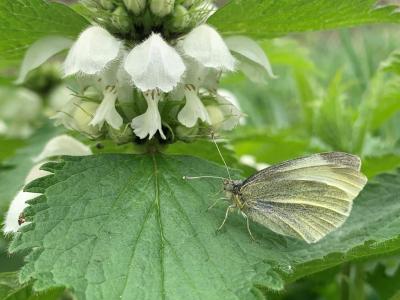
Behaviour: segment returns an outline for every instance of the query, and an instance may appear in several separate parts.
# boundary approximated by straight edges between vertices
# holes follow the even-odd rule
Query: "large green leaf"
[[[59,3],[54,3],[43,0],[2,0],[0,3],[0,65],[6,65],[20,59],[31,44],[43,37],[51,35],[62,36],[68,37],[73,39],[89,24],[84,18],[67,6]]]
[[[343,227],[320,242],[313,245],[277,235],[258,225],[252,224],[252,230],[257,239],[257,243],[252,242],[246,230],[244,218],[233,213],[221,233],[215,235],[215,230],[222,220],[227,205],[222,203],[210,211],[205,210],[220,196],[215,195],[221,188],[221,181],[209,179],[188,182],[182,179],[184,175],[209,175],[226,176],[226,170],[221,166],[193,157],[163,155],[128,155],[106,154],[79,158],[65,157],[63,162],[49,164],[44,168],[54,174],[31,183],[27,191],[45,193],[33,201],[25,213],[27,220],[33,222],[24,227],[15,237],[11,247],[11,252],[30,250],[27,261],[20,274],[22,282],[34,280],[34,287],[39,290],[61,285],[74,289],[79,299],[153,299],[157,298],[180,299],[249,299],[255,292],[254,286],[278,290],[282,288],[282,277],[291,280],[352,260],[390,252],[400,248],[400,203],[397,198],[400,191],[400,173],[380,176],[376,182],[371,183],[356,201],[352,215]],[[280,277],[276,272],[285,275]]]
[[[0,299],[5,300],[59,300],[64,293],[64,289],[60,288],[52,289],[38,294],[33,291],[31,285],[20,285],[18,281],[18,276],[17,272],[9,272],[5,273],[0,273]],[[66,298],[61,298],[66,300],[68,299],[73,299],[65,297]]]
[[[217,11],[207,22],[216,27],[222,34],[229,35],[239,34],[248,35],[261,38],[278,36],[296,32],[300,32],[312,30],[322,30],[354,26],[367,24],[386,23],[396,23],[400,22],[400,16],[395,10],[397,6],[376,7],[378,1],[374,0],[281,0],[266,0],[262,1],[258,0],[232,0],[226,5]]]

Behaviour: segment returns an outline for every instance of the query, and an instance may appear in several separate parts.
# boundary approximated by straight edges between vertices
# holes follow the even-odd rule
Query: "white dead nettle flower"
[[[34,166],[29,173],[25,180],[25,185],[34,180],[46,176],[51,174],[46,171],[40,170],[42,165],[47,162],[46,160],[52,157],[61,155],[80,156],[91,155],[92,153],[88,147],[71,137],[65,135],[61,135],[52,139],[48,142],[39,156],[35,158],[35,162],[41,162]],[[41,194],[35,193],[25,192],[21,189],[17,194],[11,203],[5,219],[3,230],[5,234],[15,233],[19,228],[27,223],[21,223],[22,220],[21,215],[26,207],[28,206],[27,201],[35,198]]]
[[[125,70],[130,76],[135,86],[144,92],[157,89],[166,92],[172,91],[180,81],[186,69],[182,59],[175,49],[166,43],[163,39],[160,34],[155,34],[153,33],[147,40],[132,49],[132,50],[127,56],[124,65]]]
[[[42,151],[38,156],[33,159],[34,162],[38,162],[43,161],[51,157],[66,155],[72,156],[83,155],[91,155],[91,149],[74,138],[67,135],[61,135],[52,139],[47,143]]]
[[[119,55],[122,43],[115,38],[106,30],[98,26],[92,26],[83,31],[70,50],[64,64],[64,70],[65,76],[80,74],[93,75],[102,72],[109,63],[117,59]]]
[[[243,36],[233,36],[225,39],[225,43],[239,62],[238,67],[250,80],[261,83],[265,82],[267,77],[276,78],[276,77],[273,73],[271,65],[268,58],[262,48],[253,40],[247,37]]]
[[[148,107],[145,113],[137,117],[132,120],[131,126],[134,130],[135,134],[142,139],[146,138],[147,136],[150,140],[156,133],[158,131],[163,139],[167,139],[166,138],[162,130],[162,126],[161,117],[158,108],[158,104],[160,100],[162,100],[163,95],[158,91],[155,90],[143,93],[144,96],[147,102]]]
[[[210,119],[207,110],[198,95],[198,91],[196,87],[192,85],[187,85],[185,89],[185,95],[186,101],[185,105],[178,114],[178,121],[185,126],[190,128],[196,125],[198,118],[202,121],[210,124]]]
[[[106,122],[115,129],[119,129],[123,124],[123,119],[116,110],[115,105],[117,98],[117,91],[115,87],[110,86],[104,90],[104,97],[101,104],[97,109],[95,114],[92,120],[89,124],[93,126],[98,126],[100,129],[104,124]]]
[[[205,67],[212,68],[223,71],[233,71],[235,68],[235,61],[224,41],[217,31],[209,25],[203,24],[193,29],[183,40],[180,45],[184,54],[192,58]]]
[[[121,55],[122,51],[122,43],[116,39],[104,29],[98,26],[93,26],[85,30],[80,36],[71,49],[64,64],[65,75],[81,74],[88,75],[93,81],[97,81],[103,91],[103,99],[101,104],[95,113],[90,125],[97,126],[101,129],[105,122],[115,129],[119,129],[122,125],[122,118],[118,113],[115,107],[117,97],[117,93],[114,87],[117,83],[116,75],[120,66],[118,59]]]

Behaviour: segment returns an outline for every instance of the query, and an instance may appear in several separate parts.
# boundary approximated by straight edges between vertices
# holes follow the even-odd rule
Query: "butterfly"
[[[303,240],[309,243],[316,243],[328,234],[341,226],[349,216],[352,208],[353,201],[365,186],[367,182],[367,177],[360,172],[361,166],[360,158],[350,154],[339,152],[331,152],[312,155],[283,162],[263,169],[245,180],[237,180],[225,179],[223,183],[226,196],[231,202],[226,211],[225,218],[219,229],[223,227],[231,211],[238,209],[247,221],[247,228],[252,238],[254,239],[249,227],[249,220],[256,222],[279,234]]]

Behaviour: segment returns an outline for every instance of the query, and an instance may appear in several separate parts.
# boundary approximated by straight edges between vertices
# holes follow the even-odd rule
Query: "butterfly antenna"
[[[202,179],[207,178],[216,179],[220,179],[224,180],[227,178],[216,176],[198,176],[194,177],[188,176],[183,176],[183,179],[186,180]]]
[[[231,181],[231,177],[229,169],[225,160],[215,139],[215,135],[214,132],[211,132],[211,136],[212,140],[214,143],[221,158],[226,168],[228,175],[228,176]]]

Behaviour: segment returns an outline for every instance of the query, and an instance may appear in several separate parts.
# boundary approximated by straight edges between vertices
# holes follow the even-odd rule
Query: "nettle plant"
[[[254,41],[302,31],[328,29],[375,23],[400,22],[394,6],[377,6],[376,1],[232,0],[219,9],[211,0],[88,0],[70,7],[41,0],[5,0],[0,5],[0,48],[2,65],[18,61],[27,49],[17,82],[23,82],[28,73],[64,50],[69,49],[63,57],[63,72],[71,94],[67,102],[51,117],[58,127],[45,126],[32,137],[26,149],[17,154],[13,162],[18,168],[2,173],[2,206],[12,201],[5,223],[5,232],[14,235],[9,252],[26,254],[25,263],[18,275],[21,284],[32,283],[34,291],[44,292],[56,288],[67,288],[79,299],[262,299],[271,291],[282,291],[286,284],[305,276],[353,260],[394,252],[400,248],[398,191],[400,174],[382,175],[371,182],[355,202],[352,214],[345,225],[316,244],[312,245],[276,234],[259,225],[251,224],[256,243],[251,240],[241,215],[232,215],[220,234],[214,232],[225,216],[226,203],[219,201],[211,211],[206,209],[220,197],[222,182],[211,178],[187,182],[182,177],[208,175],[224,178],[228,176],[225,167],[210,161],[219,159],[219,149],[206,147],[198,140],[224,134],[236,127],[245,115],[219,90],[221,77],[240,71],[258,84],[275,77],[264,50]],[[168,150],[181,142],[189,142],[178,155],[168,154]],[[100,149],[107,143],[113,154],[106,154],[92,146],[94,141]],[[241,179],[240,170],[230,170],[232,178]],[[18,178],[18,186],[6,184]],[[66,128],[72,136],[60,134]],[[24,285],[13,289],[31,289]],[[228,160],[236,166],[234,157]]]

